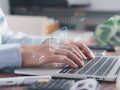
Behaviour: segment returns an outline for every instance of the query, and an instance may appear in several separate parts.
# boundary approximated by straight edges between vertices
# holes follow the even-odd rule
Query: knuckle
[[[71,53],[68,49],[67,51],[66,49],[65,56],[69,56],[70,52]]]
[[[63,63],[67,63],[69,61],[67,57],[65,56],[64,60],[63,58]]]
[[[80,43],[81,46],[85,46],[85,44],[84,43]]]
[[[66,58],[66,56],[60,55],[58,59],[57,60],[58,63],[64,62],[64,61]]]
[[[80,51],[80,50],[76,45],[75,49]]]
[[[73,45],[71,47],[72,49],[76,49],[77,46]]]
[[[68,56],[74,55],[73,54],[73,52],[72,51],[68,51]]]

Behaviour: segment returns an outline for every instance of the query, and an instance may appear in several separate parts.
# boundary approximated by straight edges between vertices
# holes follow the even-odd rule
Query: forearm
[[[13,32],[9,27],[7,23],[7,21],[4,14],[3,13],[1,9],[0,10],[0,44],[9,44],[18,43],[23,46],[33,45],[38,44],[40,44],[47,38],[43,37],[34,37],[32,36],[31,38],[31,36],[20,32],[16,33]]]
[[[45,41],[48,37],[39,36],[39,37],[34,36],[30,36],[23,33],[14,33],[10,30],[8,30],[2,33],[2,43],[5,44],[12,44],[10,43],[14,44],[12,43],[18,43],[22,46],[36,45],[40,44]]]

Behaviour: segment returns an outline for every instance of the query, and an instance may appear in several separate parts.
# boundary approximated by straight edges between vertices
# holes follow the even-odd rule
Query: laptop
[[[64,65],[57,65],[59,66],[53,65],[53,66],[48,65],[40,68],[30,68],[16,69],[14,72],[16,73],[14,74],[30,75],[51,75],[53,77],[65,78],[74,79],[81,79],[90,78],[94,78],[101,81],[112,81],[112,82],[116,81],[116,79],[120,72],[120,58],[118,57],[111,56],[113,57],[105,56],[98,56],[93,60],[88,60],[86,61],[84,66],[79,68],[74,69],[69,67],[69,66],[62,64]]]

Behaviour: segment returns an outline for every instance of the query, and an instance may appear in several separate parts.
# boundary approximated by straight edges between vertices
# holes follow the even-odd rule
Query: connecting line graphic
[[[49,38],[55,39],[51,41],[50,44],[53,50],[54,47],[55,49],[58,48],[60,48],[58,47],[64,44],[65,44],[66,41],[68,41],[68,28],[66,27],[62,27],[64,28],[61,28],[58,30],[52,33]]]
[[[36,54],[32,54],[32,59],[34,60],[38,60],[37,65],[38,66],[40,66],[45,60],[45,56],[43,55],[40,56]]]
[[[52,33],[49,37],[50,38],[49,47],[50,47],[49,50],[54,52],[54,50],[59,49],[60,49],[61,46],[65,45],[65,44],[68,40],[68,28],[66,27],[62,27],[64,28],[61,28],[58,30]],[[32,55],[32,59],[35,60],[35,59],[38,60],[38,64],[36,65],[40,66],[45,60],[45,56],[43,55],[38,54],[38,55],[33,53]],[[63,57],[67,55],[67,53],[63,52],[65,53],[62,58],[64,59],[66,57]],[[34,38],[36,38],[35,36]]]
[[[38,65],[39,65],[43,62],[45,61],[45,56],[40,56],[38,60]]]

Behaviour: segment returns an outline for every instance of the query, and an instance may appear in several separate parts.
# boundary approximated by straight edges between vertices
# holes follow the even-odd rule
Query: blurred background
[[[49,34],[54,31],[62,27],[67,26],[68,28],[68,30],[75,31],[82,31],[84,30],[94,32],[95,29],[97,25],[102,23],[106,20],[114,15],[119,15],[120,13],[120,0],[0,0],[0,6],[6,15],[8,22],[9,25],[15,32],[20,30],[21,31],[28,34],[37,35],[44,35]]]

